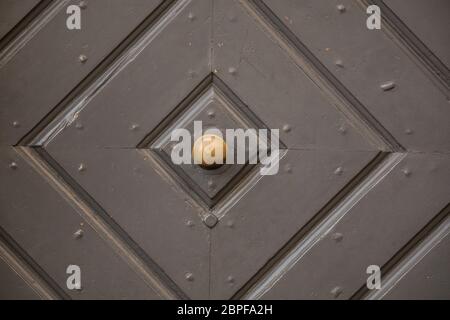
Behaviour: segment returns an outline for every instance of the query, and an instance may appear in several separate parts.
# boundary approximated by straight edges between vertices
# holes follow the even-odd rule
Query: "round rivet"
[[[206,226],[209,226],[207,227],[212,228],[217,224],[218,220],[216,216],[212,214],[208,214],[208,216],[203,220]]]
[[[337,6],[337,10],[342,13],[344,13],[346,10],[345,6],[342,4],[338,4]]]
[[[229,67],[228,72],[230,73],[228,74],[235,75],[237,74],[237,69],[234,67]]]
[[[347,128],[343,125],[339,127],[338,130],[338,131],[341,135],[345,135],[347,132]]]
[[[133,131],[137,131],[139,129],[139,125],[137,124],[133,124],[130,126],[130,130]]]
[[[344,171],[342,167],[338,167],[334,172],[335,175],[339,175],[339,176],[343,174],[343,170]]]
[[[76,123],[75,127],[77,130],[81,130],[85,127],[80,123]]]
[[[215,114],[216,115],[214,110],[209,110],[208,113],[208,117],[211,119],[215,118]]]
[[[74,236],[77,240],[78,239],[82,238],[83,234],[84,233],[82,229],[77,230],[74,234]]]
[[[343,238],[343,234],[339,233],[335,233],[332,235],[332,239],[337,242],[341,242]]]
[[[409,169],[405,168],[402,170],[402,173],[407,177],[409,177],[411,175],[411,171]]]
[[[14,121],[12,124],[13,127],[16,128],[20,127],[20,123],[18,121]]]
[[[82,1],[79,3],[79,7],[82,9],[86,9],[87,7],[87,2],[86,1]]]
[[[412,135],[413,134],[413,130],[409,129],[406,129],[405,132],[406,135]]]
[[[85,63],[88,59],[86,55],[83,54],[79,56],[79,60],[81,63]]]
[[[195,16],[191,11],[188,15],[188,19],[191,21],[194,21],[196,17]]]
[[[211,179],[209,179],[207,184],[209,189],[212,190],[213,190],[217,187],[216,186],[213,180]]]
[[[334,298],[337,298],[342,294],[343,290],[341,287],[338,286],[334,288],[329,292],[333,295]]]
[[[192,220],[188,220],[186,223],[187,226],[189,227],[193,227],[194,226],[194,222]]]
[[[291,126],[289,124],[285,124],[282,129],[285,133],[289,133],[291,130]]]
[[[335,63],[335,65],[341,68],[345,68],[344,67],[343,61],[339,59],[340,60],[336,60]]]
[[[216,112],[213,110],[209,110],[208,113],[208,118],[213,119],[216,117]]]
[[[229,228],[234,228],[234,221],[233,220],[229,220],[228,222],[227,220],[226,226]]]
[[[204,169],[211,170],[216,169],[220,167],[226,162],[226,158],[228,149],[226,142],[220,137],[216,135],[212,134],[205,134],[196,140],[192,150],[192,154],[196,162],[202,162],[198,165]],[[222,151],[222,163],[211,162],[215,159],[216,153]]]
[[[189,272],[185,274],[185,278],[186,280],[191,282],[194,281],[194,277],[192,273]]]
[[[80,172],[84,172],[86,170],[86,166],[82,163],[81,163],[78,168],[79,173]]]
[[[16,162],[11,162],[9,166],[10,169],[15,170],[19,167],[18,166]]]
[[[292,166],[290,164],[286,164],[284,167],[284,171],[287,173],[292,173]]]
[[[228,281],[226,282],[230,284],[230,285],[234,284],[235,280],[233,276],[229,275],[231,276],[228,276],[226,281]]]

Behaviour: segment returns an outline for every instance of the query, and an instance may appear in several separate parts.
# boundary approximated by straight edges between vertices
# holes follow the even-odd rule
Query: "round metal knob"
[[[209,170],[217,169],[223,165],[226,161],[226,159],[228,148],[226,143],[220,136],[212,134],[205,134],[196,140],[193,146],[192,154],[197,163],[203,168]],[[222,158],[221,164],[217,158],[220,157]]]

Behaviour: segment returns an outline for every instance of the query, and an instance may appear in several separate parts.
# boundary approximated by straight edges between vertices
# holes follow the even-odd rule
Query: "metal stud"
[[[78,168],[79,173],[80,172],[84,172],[86,170],[86,166],[82,163],[81,163]]]
[[[74,236],[76,239],[80,239],[82,238],[84,233],[82,229],[77,230],[74,234]]]
[[[10,169],[15,170],[19,167],[18,166],[16,162],[11,162],[9,166]]]
[[[282,129],[285,133],[288,133],[292,130],[290,125],[289,124],[285,124]]]
[[[339,59],[335,61],[335,65],[341,68],[344,68],[344,65],[342,60]]]
[[[234,221],[233,220],[229,220],[228,222],[227,220],[226,226],[231,229],[234,228]]]
[[[346,10],[345,6],[343,4],[339,4],[337,5],[337,9],[340,13],[344,13]]]
[[[208,113],[208,117],[211,119],[215,118],[215,114],[216,115],[214,110],[209,110]]]
[[[87,62],[88,59],[86,55],[83,54],[79,56],[79,60],[82,64],[83,63]]]
[[[203,221],[207,227],[212,228],[217,224],[218,220],[216,216],[212,214],[208,214]]]
[[[338,130],[341,135],[345,135],[347,132],[347,128],[343,125],[341,125],[338,129]]]
[[[194,281],[194,277],[192,273],[189,272],[185,274],[185,278],[186,280],[191,282]]]
[[[87,2],[86,1],[82,1],[79,3],[79,7],[82,9],[86,9],[87,7]]]
[[[228,74],[235,75],[237,74],[237,69],[234,67],[229,67],[228,72],[230,73]]]
[[[344,171],[342,167],[338,167],[334,172],[335,175],[339,175],[339,176],[343,174],[343,170]]]
[[[212,190],[213,190],[217,187],[216,186],[214,182],[215,181],[211,179],[209,180],[208,180],[207,184],[209,189]]]
[[[391,81],[384,83],[380,85],[380,88],[384,91],[388,91],[393,90],[396,86],[395,82],[394,81]]]
[[[290,164],[286,164],[284,167],[284,171],[287,173],[292,173],[292,166]]]
[[[407,177],[411,176],[412,173],[411,172],[408,168],[404,168],[403,170],[402,168],[402,173]]]
[[[130,126],[130,130],[133,131],[137,131],[139,129],[139,125],[137,124],[133,124]]]
[[[20,127],[20,123],[18,121],[14,121],[12,124],[14,128],[16,128]]]
[[[332,239],[336,242],[341,242],[343,239],[343,234],[341,233],[335,233],[332,235]]]
[[[186,223],[186,226],[191,227],[195,226],[194,225],[194,222],[192,220],[188,220]]]
[[[341,287],[338,286],[334,288],[329,292],[333,295],[334,298],[337,298],[342,294],[343,290]]]
[[[188,16],[189,21],[193,21],[197,18],[195,16],[191,11],[188,15]]]

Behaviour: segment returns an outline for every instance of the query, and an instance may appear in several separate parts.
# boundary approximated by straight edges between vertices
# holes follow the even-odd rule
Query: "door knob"
[[[197,162],[201,168],[208,170],[213,170],[218,168],[222,166],[226,161],[228,147],[226,143],[220,136],[212,134],[205,134],[196,140],[193,145],[192,154],[196,164]],[[220,156],[221,161],[217,161]]]

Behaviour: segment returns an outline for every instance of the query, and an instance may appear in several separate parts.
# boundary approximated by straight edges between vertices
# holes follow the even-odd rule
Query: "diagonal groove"
[[[75,119],[77,115],[98,92],[127,65],[134,60],[137,55],[168,25],[191,0],[165,0],[138,26],[77,85],[45,116],[16,144],[20,146],[44,145]]]
[[[43,0],[31,10],[24,19],[23,19],[5,36],[0,41],[0,68],[4,67],[36,34],[62,10],[69,2],[69,0]]]
[[[1,226],[0,229],[0,259],[3,259],[21,278],[41,299],[50,300],[58,300],[63,299],[70,300],[70,298],[57,284],[13,239]]]
[[[155,290],[162,298],[171,299],[187,299],[187,296],[146,253],[143,249],[138,246],[133,240],[105,211],[61,166],[59,166],[43,148],[36,148],[18,147],[17,150],[21,155],[34,169],[38,173],[52,185],[58,193],[76,209],[80,215],[99,235],[130,267],[135,272],[143,279],[148,286]]]
[[[297,37],[263,1],[259,0],[250,0],[252,1],[238,0],[242,7],[258,24],[286,53],[314,84],[318,86],[320,90],[324,92],[333,105],[374,145],[378,147],[380,151],[391,152],[401,152],[405,150],[401,145],[394,137],[366,108],[319,60]]]
[[[54,0],[42,0],[30,10],[13,28],[0,39],[0,52],[3,52],[4,48],[8,46],[10,43],[12,41],[27,29],[27,26],[31,25],[35,19],[39,19],[40,16],[48,7]]]
[[[450,204],[446,204],[448,205],[443,209],[429,222],[402,248],[381,268],[381,274],[387,276],[383,276],[382,284],[382,288],[379,290],[370,291],[365,284],[350,298],[353,299],[366,299],[375,300],[382,299],[396,284],[405,275],[417,264],[443,239],[450,233]]]
[[[450,72],[446,65],[428,48],[388,6],[381,0],[359,0],[360,4],[365,8],[369,5],[373,4],[379,6],[382,12],[382,17],[384,24],[383,29],[389,36],[394,41],[399,44],[402,49],[408,54],[417,60],[421,66],[432,74],[433,80],[437,80],[440,86],[444,88],[445,93],[447,94],[450,87]]]
[[[363,169],[332,199],[280,249],[258,273],[246,284],[237,292],[233,299],[259,299],[269,290],[319,241],[363,198],[367,195],[368,192],[389,174],[406,155],[401,153],[380,153]]]

